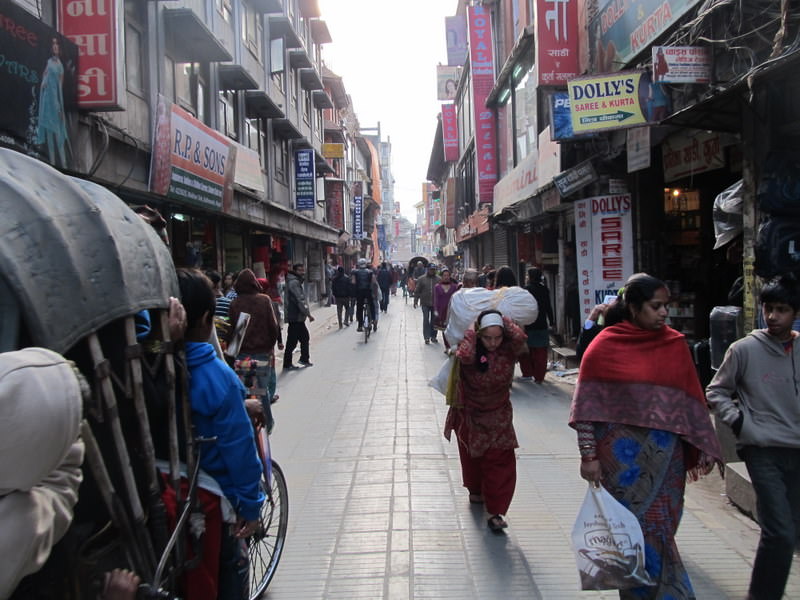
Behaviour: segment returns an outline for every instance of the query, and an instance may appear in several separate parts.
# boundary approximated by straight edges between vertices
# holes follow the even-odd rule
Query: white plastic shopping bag
[[[446,395],[448,382],[455,356],[449,356],[444,362],[438,372],[433,378],[429,380],[428,385],[438,391],[443,395]]]
[[[572,537],[582,590],[626,589],[647,585],[655,585],[645,570],[644,540],[640,525],[634,514],[617,501],[604,487],[590,484],[573,528]]]

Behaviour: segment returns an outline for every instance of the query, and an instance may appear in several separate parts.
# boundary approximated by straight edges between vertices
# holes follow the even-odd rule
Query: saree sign
[[[81,108],[96,110],[124,110],[124,90],[122,58],[123,54],[119,46],[120,17],[116,0],[58,0],[58,21],[61,32],[75,43],[79,49],[78,101]]]
[[[644,50],[691,8],[697,4],[699,0],[608,0],[602,7],[589,25],[589,44],[594,56],[593,66],[595,71],[616,71],[622,69],[638,54]]]
[[[458,160],[458,133],[455,104],[444,104],[442,107],[442,127],[444,154],[444,159],[449,162]]]
[[[232,203],[236,149],[227,138],[206,126],[187,112],[160,96],[157,111],[157,117],[152,148],[150,179],[150,190],[155,193],[205,207],[228,212]]]
[[[640,87],[642,71],[630,71],[614,74],[576,78],[567,82],[573,131],[578,134],[618,128],[632,127],[646,123],[640,100],[642,93]],[[649,86],[644,92],[646,99],[649,92]]]
[[[670,137],[662,143],[662,158],[665,182],[670,182],[685,177],[725,167],[724,155],[718,133],[698,131],[689,135],[682,133]]]
[[[631,211],[632,201],[630,193],[587,198],[575,202],[574,208],[576,235],[576,252],[578,276],[580,307],[585,320],[596,304],[602,303],[605,296],[609,294],[615,294],[633,272],[633,242]]]
[[[468,7],[469,40],[473,87],[473,100],[475,127],[475,148],[478,176],[478,198],[480,204],[491,204],[493,199],[493,190],[498,178],[497,165],[497,155],[494,111],[486,107],[486,99],[493,87],[495,77],[494,68],[491,17],[487,7],[478,5]]]
[[[535,3],[537,12],[537,40],[536,44],[539,85],[562,85],[579,74],[578,61],[578,0],[540,0]]]

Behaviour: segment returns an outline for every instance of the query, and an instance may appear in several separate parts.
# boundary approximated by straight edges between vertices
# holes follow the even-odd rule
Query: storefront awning
[[[284,38],[286,48],[295,48],[303,46],[302,41],[296,33],[289,17],[283,14],[270,14],[268,17],[268,22],[270,35],[270,39]]]
[[[254,90],[259,88],[258,83],[243,65],[239,65],[234,63],[224,63],[219,65],[218,69],[220,89],[225,90]]]
[[[315,108],[320,109],[333,109],[334,105],[331,99],[325,91],[326,90],[313,90],[312,93],[312,101]]]
[[[290,66],[295,69],[312,67],[313,63],[306,50],[302,46],[297,48],[290,48],[288,51]]]
[[[169,55],[176,62],[222,62],[231,61],[233,57],[222,43],[206,25],[197,13],[191,8],[165,8],[163,12]]]
[[[272,120],[273,131],[281,137],[285,139],[298,139],[304,137],[297,127],[287,118],[277,118]]]
[[[321,90],[325,88],[316,68],[312,67],[299,69],[300,81],[304,90]]]
[[[492,215],[492,221],[506,225],[513,225],[529,221],[547,212],[557,211],[562,206],[571,206],[571,203],[561,203],[560,194],[552,181],[539,188],[533,196],[517,202],[506,207],[498,213]]]
[[[332,39],[326,21],[319,19],[311,19],[309,21],[312,37],[317,44],[321,44],[332,43]]]
[[[285,117],[283,112],[264,90],[248,90],[245,94],[245,102],[247,118],[253,118],[276,119]]]

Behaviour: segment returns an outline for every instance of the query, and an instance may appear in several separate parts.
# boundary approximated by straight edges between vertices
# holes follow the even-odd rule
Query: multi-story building
[[[181,0],[145,3],[139,0],[18,0],[5,3],[0,41],[5,58],[16,66],[0,71],[0,82],[13,100],[0,107],[0,144],[33,155],[70,174],[106,185],[129,204],[149,204],[165,216],[175,265],[235,271],[249,265],[265,276],[279,279],[290,263],[301,262],[307,266],[308,293],[313,300],[323,293],[324,265],[329,255],[349,246],[353,223],[352,188],[346,186],[336,195],[325,182],[328,177],[354,183],[358,174],[364,181],[373,179],[370,151],[356,129],[347,141],[348,152],[336,168],[322,155],[323,142],[336,137],[335,131],[347,117],[349,99],[342,87],[323,81],[322,47],[332,41],[316,0]]]

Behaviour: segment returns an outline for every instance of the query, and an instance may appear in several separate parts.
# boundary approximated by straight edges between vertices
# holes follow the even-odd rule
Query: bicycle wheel
[[[276,571],[284,547],[288,521],[288,491],[284,475],[278,464],[273,460],[271,464],[272,481],[270,489],[264,489],[267,499],[264,503],[261,510],[261,525],[256,533],[249,539],[250,579],[250,600],[255,600],[261,596],[268,586]],[[266,480],[262,475],[262,485],[266,488]]]

